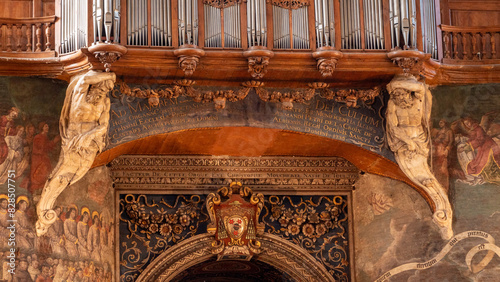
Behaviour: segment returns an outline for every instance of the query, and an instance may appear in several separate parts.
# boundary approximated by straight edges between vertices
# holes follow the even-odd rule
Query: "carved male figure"
[[[387,85],[387,89],[390,95],[390,99],[388,103],[386,116],[387,118],[387,140],[391,150],[395,153],[395,157],[402,171],[416,184],[428,193],[436,208],[434,215],[434,220],[440,228],[442,238],[449,239],[453,234],[451,226],[452,212],[448,197],[446,192],[436,179],[430,170],[428,163],[430,143],[430,114],[432,103],[432,97],[430,91],[424,83],[419,82],[412,76],[398,75]]]
[[[75,78],[74,77],[68,88],[60,120],[60,132],[62,140],[62,148],[58,163],[52,172],[44,187],[37,211],[39,218],[37,224],[37,232],[39,236],[45,234],[49,225],[55,221],[57,216],[52,208],[57,197],[66,187],[74,183],[83,177],[90,167],[95,157],[105,146],[105,138],[109,121],[110,102],[107,93],[113,88],[116,77],[114,73],[107,73],[92,71]]]

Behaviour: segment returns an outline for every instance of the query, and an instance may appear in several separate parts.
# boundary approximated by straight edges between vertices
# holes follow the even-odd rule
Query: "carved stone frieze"
[[[398,75],[387,85],[387,89],[390,95],[386,114],[387,120],[387,139],[390,149],[394,152],[397,163],[403,172],[417,185],[423,190],[434,208],[433,219],[440,229],[443,239],[449,239],[453,236],[452,223],[452,210],[446,190],[442,187],[430,170],[428,163],[430,148],[430,136],[431,123],[430,118],[432,103],[432,96],[428,86],[421,82],[411,75]]]
[[[172,190],[182,191],[191,189],[209,190],[238,181],[254,190],[259,192],[270,191],[274,193],[286,193],[286,191],[295,191],[295,193],[311,193],[311,191],[325,191],[351,190],[359,176],[359,170],[352,164],[343,158],[315,158],[317,159],[283,157],[279,158],[272,157],[250,158],[227,157],[145,156],[129,156],[123,155],[111,162],[112,175],[116,189],[141,189],[146,185],[151,189],[164,189],[168,187]]]

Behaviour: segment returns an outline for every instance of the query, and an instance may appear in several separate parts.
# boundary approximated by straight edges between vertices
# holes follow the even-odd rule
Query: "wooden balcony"
[[[412,71],[425,76],[429,84],[474,83],[500,82],[500,71],[496,51],[500,42],[499,27],[468,28],[440,25],[439,18],[431,9],[439,9],[439,1],[419,0],[409,12],[408,21],[398,18],[390,0],[304,0],[295,2],[254,0],[243,1],[195,0],[110,0],[107,7],[92,7],[92,1],[83,0],[72,6],[62,7],[73,1],[61,0],[61,6],[56,6],[56,16],[12,19],[0,18],[0,75],[46,75],[66,79],[84,69],[105,69],[104,65],[95,54],[120,50],[120,59],[107,65],[120,76],[130,82],[142,82],[169,83],[173,80],[188,77],[203,85],[238,85],[245,80],[260,79],[271,87],[303,87],[313,81],[324,81],[339,87],[380,85],[402,71],[394,62],[394,50],[403,50],[400,56],[413,58],[418,65]],[[260,77],[253,77],[249,69],[249,60],[254,56],[267,58],[266,72]],[[186,57],[195,57],[195,68],[190,74],[182,70],[181,59]],[[332,72],[326,75],[319,65],[323,61],[329,61]],[[78,10],[78,17],[71,17]]]

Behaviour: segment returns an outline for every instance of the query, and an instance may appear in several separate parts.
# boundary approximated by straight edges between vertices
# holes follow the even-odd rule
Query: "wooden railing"
[[[500,59],[497,54],[497,50],[500,46],[500,26],[488,27],[463,27],[442,25],[441,27],[443,34],[443,50],[444,57],[443,61],[453,63],[453,61],[484,61]]]
[[[54,42],[53,40],[55,16],[48,16],[46,17],[24,18],[0,18],[0,51],[5,52],[18,53],[22,56],[28,53],[39,53],[53,51]]]

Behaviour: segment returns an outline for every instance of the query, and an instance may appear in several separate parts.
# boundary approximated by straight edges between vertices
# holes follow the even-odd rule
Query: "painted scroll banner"
[[[376,97],[372,103],[350,107],[343,103],[333,101],[316,96],[305,103],[294,103],[292,110],[285,110],[280,103],[263,102],[252,89],[246,98],[237,102],[228,102],[223,110],[216,110],[213,103],[195,103],[192,98],[184,96],[170,99],[161,98],[157,106],[149,106],[148,99],[144,99],[123,95],[117,86],[111,95],[110,126],[108,133],[109,138],[108,149],[127,142],[153,135],[188,129],[233,126],[242,126],[279,129],[288,130],[330,138],[360,146],[392,160],[394,155],[384,146],[384,124],[383,109],[385,104],[382,96]],[[203,91],[216,91],[214,87],[200,88]],[[146,88],[140,85],[132,87]]]
[[[420,270],[427,269],[435,265],[443,259],[459,241],[469,238],[484,238],[488,243],[479,244],[475,246],[467,253],[465,261],[469,269],[474,273],[476,273],[484,269],[492,259],[495,254],[500,255],[500,249],[497,245],[496,247],[494,238],[489,234],[482,231],[474,230],[463,232],[453,237],[439,253],[434,258],[422,263],[408,263],[397,267],[385,273],[374,282],[381,282],[388,281],[388,279],[402,272],[410,270]],[[472,259],[479,251],[488,251],[484,258],[477,264],[472,264]]]

